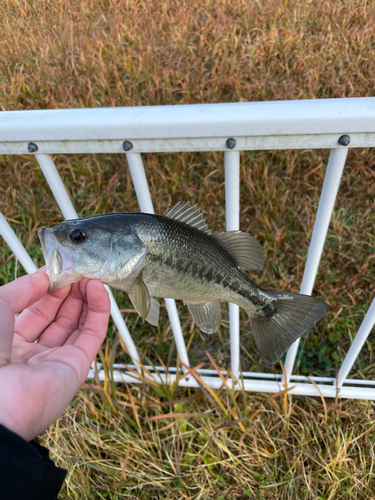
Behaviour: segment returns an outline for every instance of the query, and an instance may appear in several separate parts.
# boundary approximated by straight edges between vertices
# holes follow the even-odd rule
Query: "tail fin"
[[[325,302],[317,298],[296,293],[271,291],[267,290],[267,292],[276,303],[276,312],[270,317],[254,317],[249,316],[252,330],[259,351],[262,359],[266,365],[270,366],[277,362],[291,345],[302,335],[312,328],[325,315],[327,310],[327,306]]]

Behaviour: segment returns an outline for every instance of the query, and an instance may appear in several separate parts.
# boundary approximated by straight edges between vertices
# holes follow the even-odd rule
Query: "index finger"
[[[47,293],[49,285],[49,279],[47,274],[43,271],[40,270],[32,274],[27,275],[17,279],[10,283],[0,287],[0,298],[9,304],[15,314],[27,308],[42,298]]]

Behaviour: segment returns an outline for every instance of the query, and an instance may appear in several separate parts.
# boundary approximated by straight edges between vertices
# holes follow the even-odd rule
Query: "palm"
[[[84,381],[91,364],[105,336],[110,308],[109,297],[102,284],[95,280],[85,280],[60,290],[45,294],[48,279],[38,277],[39,295],[43,297],[33,305],[25,309],[16,320],[14,328],[15,332],[11,349],[4,348],[4,336],[0,341],[0,391],[1,395],[0,422],[14,430],[27,439],[31,439],[44,430],[58,418],[74,396]],[[13,321],[13,311],[24,309],[25,305],[20,298],[20,291],[9,289],[16,281],[0,289],[0,313],[5,320],[5,326]],[[6,295],[1,292],[8,288]],[[6,306],[1,299],[6,300]]]

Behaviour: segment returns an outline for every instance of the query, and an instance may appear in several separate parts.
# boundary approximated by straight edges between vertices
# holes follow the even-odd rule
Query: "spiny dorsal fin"
[[[214,238],[222,244],[235,260],[238,266],[242,268],[259,271],[263,269],[264,263],[264,252],[259,242],[253,237],[247,233],[239,231],[229,231],[227,232],[223,232],[211,233],[210,236]]]
[[[188,202],[183,205],[179,201],[175,206],[170,209],[167,209],[163,215],[163,216],[186,223],[195,228],[207,233],[211,233],[207,228],[206,219],[204,219],[201,211],[197,205],[190,206],[190,203]]]

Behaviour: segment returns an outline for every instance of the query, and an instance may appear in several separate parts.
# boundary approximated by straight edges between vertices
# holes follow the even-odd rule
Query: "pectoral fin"
[[[219,302],[210,302],[198,303],[186,302],[190,313],[191,313],[196,324],[200,327],[203,332],[211,334],[216,332],[220,328],[221,320],[221,310]]]
[[[135,280],[135,302],[137,310],[142,318],[142,319],[146,319],[150,309],[151,303],[150,295],[146,286],[143,281],[141,276],[137,276]]]
[[[108,283],[104,283],[112,287],[127,292],[134,307],[140,316],[152,325],[157,326],[158,324],[160,306],[159,302],[150,296],[146,286],[140,276],[134,279],[131,278]],[[149,303],[148,310],[146,317],[143,316],[141,311],[142,303],[145,304],[143,313],[145,311],[148,303]],[[139,295],[136,295],[137,288]],[[146,296],[145,300],[142,298]]]
[[[158,324],[160,305],[158,301],[151,297],[150,302],[150,308],[145,320],[156,327]],[[133,293],[129,293],[129,297],[133,305],[137,311],[140,316],[141,316],[140,312],[138,309],[138,304],[136,303],[135,294]]]

